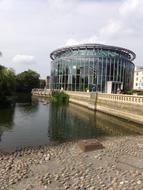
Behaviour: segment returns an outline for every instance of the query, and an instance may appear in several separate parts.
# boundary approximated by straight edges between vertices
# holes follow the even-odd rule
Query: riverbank
[[[79,106],[87,108],[94,111],[98,111],[120,118],[125,119],[138,124],[143,124],[143,115],[142,117],[143,109],[143,96],[130,95],[126,94],[113,94],[88,92],[74,91],[65,91],[63,92],[69,96],[69,102]],[[32,91],[32,95],[35,96],[39,96],[48,97],[49,95],[49,90],[40,90],[37,89]]]
[[[143,189],[143,136],[137,136],[135,137],[131,136],[126,137],[110,137],[99,140],[105,148],[85,153],[80,150],[77,143],[66,143],[56,146],[47,146],[39,148],[29,148],[25,149],[9,154],[0,153],[0,189],[7,190],[42,190],[46,189],[51,190],[65,190],[63,189],[75,190],[84,187],[88,190],[100,190],[104,189],[109,190],[118,190],[122,189],[127,190],[138,190]]]

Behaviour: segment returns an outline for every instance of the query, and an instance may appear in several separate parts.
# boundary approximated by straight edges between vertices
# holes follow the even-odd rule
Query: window
[[[137,76],[136,81],[138,81],[138,77]]]
[[[136,86],[138,86],[138,83],[136,83]]]
[[[138,72],[136,72],[136,75],[138,75]]]

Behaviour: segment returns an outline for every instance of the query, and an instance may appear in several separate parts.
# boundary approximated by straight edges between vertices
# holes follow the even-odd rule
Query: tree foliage
[[[5,67],[0,65],[0,107],[4,107],[3,106],[11,104],[11,102],[10,98],[13,94],[15,91],[15,85],[16,79],[14,71],[12,69],[8,69]]]
[[[40,84],[40,78],[39,80],[40,75],[34,71],[30,70],[26,71],[25,71],[21,73],[16,76],[16,91],[22,93],[29,93],[31,92],[33,88],[38,88]]]
[[[51,98],[51,102],[58,104],[68,104],[69,100],[69,96],[63,92],[55,91],[53,91],[52,94]]]
[[[15,90],[15,85],[16,79],[14,71],[11,69],[9,69],[5,67],[0,65],[0,96],[7,96],[12,95]]]
[[[0,107],[12,105],[15,100],[16,94],[14,93],[31,93],[32,88],[39,88],[40,83],[40,79],[38,78],[41,76],[37,73],[31,70],[25,71],[21,73],[16,76],[14,71],[11,69],[9,69],[1,65],[0,66]]]

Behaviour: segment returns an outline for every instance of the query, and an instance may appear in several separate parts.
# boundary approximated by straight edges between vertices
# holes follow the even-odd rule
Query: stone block
[[[101,149],[105,147],[97,140],[95,139],[88,139],[86,140],[80,140],[78,143],[78,147],[79,145],[80,149],[84,151],[84,152],[91,151],[98,149]]]

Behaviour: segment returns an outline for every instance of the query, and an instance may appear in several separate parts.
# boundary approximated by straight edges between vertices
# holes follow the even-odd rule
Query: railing
[[[86,101],[87,99],[87,101],[92,98],[92,99],[96,99],[97,98],[97,101],[101,99],[101,100],[112,101],[120,102],[135,103],[143,104],[143,96],[131,95],[119,94],[115,94],[99,93],[81,92],[69,91],[65,91],[65,93],[66,93],[72,98],[76,97],[76,99],[81,99]],[[33,89],[32,92],[33,95],[50,96],[52,94],[52,90],[48,89]],[[54,91],[56,91],[55,89]],[[97,94],[97,97],[96,96]]]
[[[123,102],[134,103],[138,103],[143,104],[143,96],[128,95],[122,94],[110,94],[102,93],[98,93],[98,99],[103,99],[109,101],[107,100],[116,101]]]
[[[35,95],[39,95],[46,96],[51,95],[52,91],[49,89],[42,89],[34,88],[36,89],[32,89],[32,94]]]

